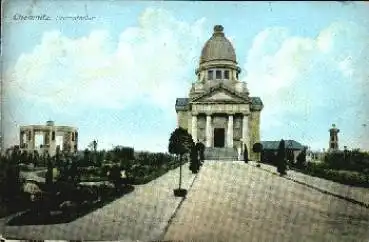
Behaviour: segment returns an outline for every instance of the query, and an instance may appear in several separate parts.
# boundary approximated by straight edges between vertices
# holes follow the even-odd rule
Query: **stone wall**
[[[188,123],[189,125],[188,120],[189,118],[188,111],[178,111],[177,114],[177,116],[179,127],[181,127],[187,130],[188,128]]]

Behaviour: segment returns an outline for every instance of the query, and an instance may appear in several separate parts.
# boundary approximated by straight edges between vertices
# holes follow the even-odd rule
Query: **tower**
[[[338,142],[338,134],[340,130],[338,128],[337,129],[335,124],[332,124],[332,128],[330,129],[329,130],[330,134],[329,147],[329,151],[337,151],[339,149]]]

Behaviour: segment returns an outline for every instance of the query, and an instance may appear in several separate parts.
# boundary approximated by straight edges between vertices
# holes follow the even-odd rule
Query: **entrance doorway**
[[[214,147],[224,147],[225,145],[225,129],[223,128],[214,128]]]

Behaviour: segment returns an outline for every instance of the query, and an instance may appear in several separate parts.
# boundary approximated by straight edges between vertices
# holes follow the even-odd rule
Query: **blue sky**
[[[18,143],[19,125],[42,124],[51,119],[60,125],[71,125],[79,128],[81,149],[94,139],[98,139],[100,148],[110,148],[114,145],[127,145],[139,150],[166,151],[170,133],[176,127],[175,98],[187,96],[192,82],[196,80],[195,71],[203,45],[212,33],[214,24],[223,24],[225,33],[234,45],[239,65],[243,69],[240,78],[247,83],[251,96],[260,96],[265,106],[261,116],[261,140],[294,139],[315,149],[327,148],[329,137],[328,130],[333,122],[340,128],[340,145],[369,149],[368,136],[369,132],[368,97],[367,92],[369,85],[369,36],[368,3],[360,2],[345,4],[337,2],[211,2],[93,1],[15,1],[3,3],[4,20],[2,49],[3,55],[2,70],[4,83],[3,129],[6,147]],[[13,20],[15,14],[30,16],[46,14],[51,20]],[[58,16],[87,16],[95,19],[81,21],[69,19],[61,20]]]

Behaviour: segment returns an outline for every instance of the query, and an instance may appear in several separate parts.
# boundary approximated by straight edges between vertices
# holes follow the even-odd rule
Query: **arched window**
[[[52,141],[55,141],[55,131],[52,131]]]

